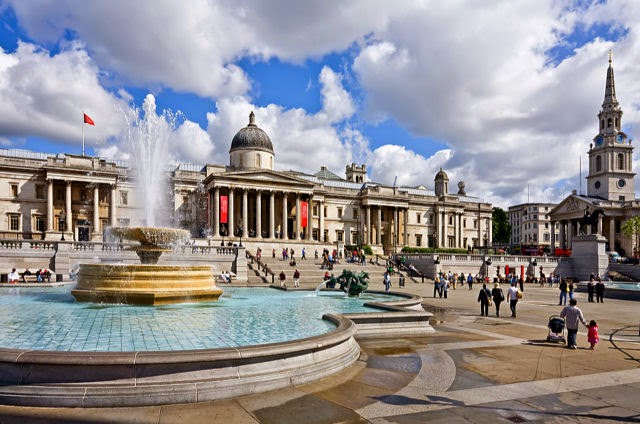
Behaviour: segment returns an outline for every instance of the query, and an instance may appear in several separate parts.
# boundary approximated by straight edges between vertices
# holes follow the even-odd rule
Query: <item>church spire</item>
[[[609,68],[608,66],[607,74],[604,100],[602,106],[603,109],[607,109],[607,106],[612,106],[617,109],[618,103],[615,92],[615,88],[614,73],[612,65],[612,53],[610,49],[609,54]]]

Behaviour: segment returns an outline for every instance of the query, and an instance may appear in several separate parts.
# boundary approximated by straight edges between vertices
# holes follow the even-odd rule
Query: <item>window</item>
[[[337,208],[337,215],[338,219],[341,219],[343,214],[343,209],[341,208]]]
[[[596,157],[596,172],[600,172],[602,169],[602,159],[600,155],[599,155],[597,156]]]
[[[617,166],[618,170],[624,170],[624,155],[621,153],[620,152],[617,156]]]
[[[420,234],[416,234],[416,246],[419,247],[422,245],[422,235]]]
[[[15,214],[11,213],[13,214],[8,214],[9,227],[8,229],[12,231],[19,231],[20,229],[20,216],[19,214]]]
[[[344,240],[344,232],[341,230],[336,230],[336,240],[339,242],[343,242]]]
[[[358,219],[358,209],[355,209],[354,207],[353,212],[353,219]]]
[[[119,226],[123,226],[128,227],[130,223],[130,219],[128,218],[118,218],[117,221]]]
[[[323,241],[325,242],[329,242],[329,230],[325,229],[324,232],[323,237]]]
[[[313,217],[318,216],[318,209],[319,211],[318,205],[313,205],[312,208],[312,215],[315,216]],[[315,240],[317,240],[316,238]]]
[[[476,229],[478,228],[478,221],[479,220],[475,219],[473,221],[473,228]]]
[[[44,199],[45,197],[44,190],[44,186],[42,185],[36,185],[35,187],[35,191],[36,199]]]
[[[188,207],[189,205],[189,197],[187,196],[182,196],[182,202],[185,207]]]
[[[10,185],[11,196],[13,197],[17,197],[18,195],[18,184],[12,183]]]
[[[546,242],[550,242],[550,234],[548,233],[544,233],[544,241]]]
[[[421,215],[420,213],[416,213],[416,221],[419,225],[421,222]]]
[[[608,128],[611,127],[612,123],[612,119],[610,118],[608,118],[607,121],[607,126]]]
[[[359,238],[359,232],[357,231],[352,231],[350,235],[351,237],[351,241],[350,239],[351,244],[358,244]]]
[[[545,223],[545,229],[549,228],[549,223]]]
[[[454,218],[453,216],[449,216],[449,225],[454,225]]]
[[[35,215],[34,218],[34,223],[33,227],[35,231],[42,232],[44,232],[46,228],[45,225],[45,220],[43,216],[39,215]]]
[[[121,191],[120,194],[121,201],[121,205],[128,205],[128,192],[126,191]]]
[[[328,216],[327,212],[328,212],[327,206],[325,206],[324,205],[323,210],[324,217],[327,217]]]

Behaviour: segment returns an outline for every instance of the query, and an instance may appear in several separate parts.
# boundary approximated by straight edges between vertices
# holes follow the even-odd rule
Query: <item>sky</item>
[[[275,150],[275,169],[316,173],[323,165],[343,177],[347,163],[367,164],[368,180],[386,184],[433,187],[435,174],[442,168],[449,175],[451,192],[464,180],[467,194],[502,207],[529,202],[558,202],[575,190],[586,191],[587,151],[598,130],[597,114],[603,101],[609,50],[613,55],[617,97],[623,110],[623,130],[633,139],[640,116],[640,82],[637,65],[640,61],[640,3],[636,0],[604,1],[520,0],[516,2],[461,0],[304,0],[91,0],[0,0],[0,147],[81,155],[83,126],[87,153],[113,160],[130,158],[124,136],[148,113],[167,123],[173,162],[227,164],[232,136],[248,123],[248,114],[254,110],[257,124],[269,134]],[[83,113],[91,117],[96,126],[82,125]],[[634,169],[638,169],[638,152],[634,153]]]

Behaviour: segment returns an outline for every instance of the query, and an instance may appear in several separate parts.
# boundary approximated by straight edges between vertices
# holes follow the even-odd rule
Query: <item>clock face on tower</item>
[[[598,136],[595,141],[595,142],[597,146],[601,146],[603,143],[603,138],[602,136]]]
[[[619,135],[616,135],[616,142],[620,144],[623,143],[624,140],[622,135],[621,134],[617,134]]]

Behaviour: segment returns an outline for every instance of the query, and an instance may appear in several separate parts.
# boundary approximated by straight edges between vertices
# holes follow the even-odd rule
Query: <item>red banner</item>
[[[220,199],[220,223],[224,224],[228,223],[228,196],[222,196],[221,194]]]
[[[301,224],[302,228],[306,228],[308,224],[308,202],[304,201],[300,201],[301,212],[300,210],[301,218]]]

